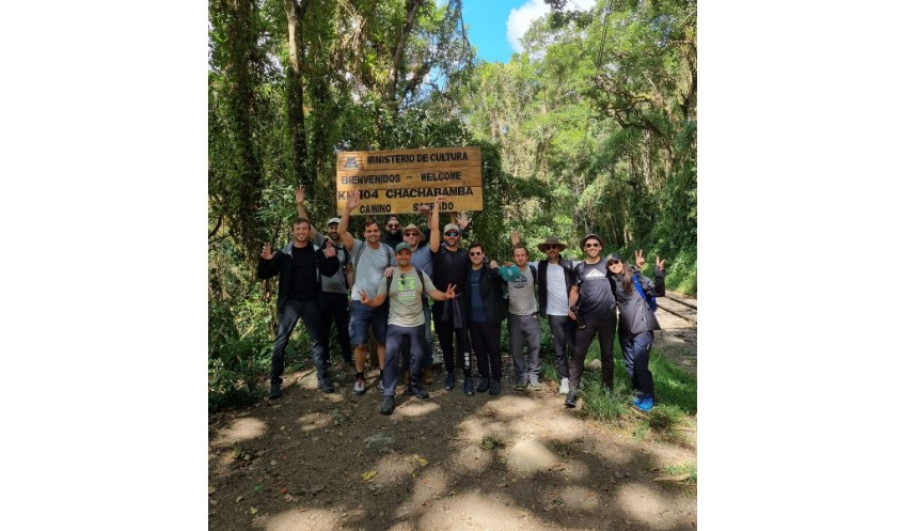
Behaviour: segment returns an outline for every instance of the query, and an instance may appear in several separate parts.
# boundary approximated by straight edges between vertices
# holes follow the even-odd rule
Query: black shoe
[[[574,408],[576,406],[577,398],[577,391],[573,388],[567,395],[564,403],[566,407],[570,408]]]
[[[490,386],[490,379],[485,377],[481,377],[478,386],[476,387],[476,391],[480,393],[482,393],[488,390]]]
[[[394,408],[394,401],[393,396],[385,396],[381,407],[379,412],[383,415],[389,415],[393,412]]]
[[[319,388],[322,392],[327,394],[334,393],[334,387],[333,383],[331,379],[326,377],[327,378],[322,379],[319,384]]]
[[[427,390],[421,387],[420,387],[413,389],[412,394],[418,398],[421,399],[425,399],[429,398],[429,394]]]
[[[455,386],[456,380],[454,373],[449,373],[445,379],[444,388],[448,391],[452,391]]]
[[[495,396],[500,394],[500,382],[495,380],[490,383],[489,394]]]
[[[270,391],[268,397],[273,400],[278,398],[282,396],[281,384],[276,382],[272,382],[270,387]]]
[[[467,396],[473,396],[475,393],[473,381],[469,376],[464,379],[464,391]]]

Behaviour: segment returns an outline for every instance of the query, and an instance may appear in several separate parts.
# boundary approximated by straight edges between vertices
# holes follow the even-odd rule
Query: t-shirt
[[[509,313],[515,315],[530,315],[538,312],[538,306],[535,294],[535,284],[536,280],[532,274],[531,268],[526,264],[524,273],[515,265],[506,268],[507,277],[512,279],[507,282],[509,298]],[[518,277],[512,277],[512,273],[518,272]]]
[[[317,297],[317,275],[315,251],[313,249],[313,245],[308,243],[305,247],[301,248],[291,246],[291,252],[292,268],[290,289],[288,299],[302,300]]]
[[[468,281],[469,283],[469,297],[472,311],[471,316],[472,321],[481,323],[489,321],[486,312],[480,290],[480,283],[482,272],[481,268],[477,270],[470,268]]]
[[[548,263],[546,280],[547,286],[547,314],[557,316],[568,316],[568,293],[566,289],[565,270],[561,265]]]
[[[389,305],[388,324],[405,327],[414,327],[424,325],[425,321],[422,294],[436,289],[430,277],[423,273],[424,286],[420,286],[419,275],[412,269],[405,273],[396,268],[393,273],[394,278],[391,284],[389,296]],[[378,288],[377,295],[387,294],[387,279],[382,278]]]
[[[601,260],[596,264],[590,264],[584,263],[581,277],[574,279],[579,289],[579,303],[581,315],[585,318],[604,320],[614,319],[616,315],[615,310],[615,299],[610,285],[606,263]]]
[[[454,284],[457,296],[460,295],[468,289],[467,282],[467,276],[471,266],[467,251],[459,248],[455,251],[451,251],[444,246],[440,246],[438,252],[432,254],[432,258],[434,270],[434,283],[440,291],[446,291],[448,284]]]
[[[336,250],[336,256],[340,262],[340,267],[336,273],[331,277],[321,276],[322,286],[322,291],[330,293],[340,293],[346,296],[347,288],[345,270],[345,266],[350,255],[350,252],[345,252],[342,244],[332,241],[332,245]],[[326,245],[326,241],[330,239],[317,231],[315,242],[318,247],[324,249]]]
[[[380,243],[378,249],[372,249],[363,241],[354,239],[354,245],[350,252],[352,261],[356,264],[354,285],[352,289],[351,300],[360,300],[359,290],[364,289],[368,297],[373,298],[378,289],[385,270],[390,264],[393,253],[386,244]]]

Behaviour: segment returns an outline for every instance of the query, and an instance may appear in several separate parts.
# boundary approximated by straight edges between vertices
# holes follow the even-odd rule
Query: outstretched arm
[[[304,205],[305,197],[303,186],[299,186],[295,191],[295,199],[298,215],[300,218],[307,219],[310,223],[309,237],[310,241],[314,241],[317,233]]]
[[[429,245],[431,252],[437,253],[440,247],[441,236],[442,236],[439,225],[439,215],[440,209],[439,205],[444,203],[445,197],[441,195],[436,197],[435,202],[435,206],[432,212],[431,219],[431,229]]]
[[[437,301],[444,301],[450,299],[455,298],[455,286],[452,284],[448,284],[447,290],[444,292],[435,289],[428,291],[429,296],[433,299]]]
[[[357,190],[349,193],[345,209],[337,228],[337,232],[345,248],[349,251],[353,250],[354,242],[353,236],[348,232],[349,222],[349,218],[352,210],[359,206],[359,200],[360,192]]]

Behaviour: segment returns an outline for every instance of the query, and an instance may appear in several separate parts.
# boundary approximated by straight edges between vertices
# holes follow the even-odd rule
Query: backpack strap
[[[650,310],[655,312],[657,305],[654,297],[649,298],[645,292],[641,284],[640,277],[639,273],[634,273],[633,276],[634,287],[645,301],[646,301]]]

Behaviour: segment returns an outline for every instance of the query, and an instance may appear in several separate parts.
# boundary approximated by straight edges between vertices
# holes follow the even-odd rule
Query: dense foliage
[[[280,246],[288,240],[288,221],[294,214],[293,189],[305,185],[308,212],[318,226],[335,214],[335,155],[338,151],[478,145],[482,148],[485,211],[473,214],[473,238],[485,243],[488,253],[503,259],[512,255],[507,233],[517,228],[533,253],[537,242],[553,232],[574,246],[585,232],[598,232],[607,240],[607,249],[628,252],[639,247],[667,258],[671,285],[687,292],[696,292],[696,3],[670,0],[601,2],[588,13],[557,10],[535,23],[525,38],[525,51],[504,64],[477,63],[465,34],[460,0],[209,0],[208,178],[209,200],[209,356],[210,408],[254,398],[256,377],[265,370],[273,336],[274,302],[266,298],[275,286],[255,280],[256,257],[263,241]],[[295,347],[306,342],[299,330]],[[560,8],[564,0],[548,2]],[[579,259],[577,250],[565,253]]]

